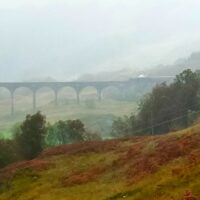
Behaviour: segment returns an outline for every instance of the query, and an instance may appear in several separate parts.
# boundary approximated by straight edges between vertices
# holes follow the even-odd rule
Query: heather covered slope
[[[12,199],[19,200],[53,200],[57,199],[62,200],[116,200],[120,199],[135,200],[145,200],[143,199],[153,200],[157,199],[162,200],[180,200],[184,199],[184,194],[186,200],[193,199],[200,199],[200,123],[188,129],[161,136],[155,136],[135,137],[127,139],[113,140],[98,142],[89,142],[78,144],[62,146],[44,151],[37,159],[30,161],[26,161],[13,164],[1,170],[0,175],[0,200],[8,200]]]

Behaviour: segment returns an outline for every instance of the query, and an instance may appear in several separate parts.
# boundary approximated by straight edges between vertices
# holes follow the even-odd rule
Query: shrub
[[[84,125],[78,118],[77,120],[73,120],[63,121],[61,120],[52,125],[48,125],[48,129],[47,134],[48,132],[46,139],[47,145],[54,146],[62,144],[66,144],[79,142],[84,140],[84,136],[85,130]]]
[[[85,142],[86,141],[95,141],[102,140],[101,136],[99,136],[101,135],[97,133],[93,133],[89,131],[86,131],[83,136]]]
[[[25,159],[32,159],[38,155],[43,149],[44,145],[44,139],[46,132],[46,119],[44,115],[43,115],[39,112],[35,113],[37,114],[31,115],[27,115],[25,120],[22,124],[17,132],[16,137],[16,139],[20,155]]]
[[[0,168],[3,167],[4,167],[12,162],[13,162],[17,160],[18,160],[18,156],[16,152],[16,146],[15,141],[7,140],[0,140]]]

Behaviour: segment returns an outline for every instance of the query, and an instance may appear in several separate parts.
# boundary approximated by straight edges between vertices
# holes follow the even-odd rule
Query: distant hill
[[[25,80],[25,82],[56,82],[57,80],[52,77],[51,77],[47,76],[49,77],[35,78],[34,78],[30,80]]]
[[[147,71],[147,75],[152,76],[150,75],[161,76],[173,76],[177,74],[178,74],[184,70],[189,68],[193,70],[200,70],[200,52],[194,52],[196,53],[192,53],[188,58],[181,58],[175,61],[174,64],[170,65],[161,65],[151,69]]]
[[[102,72],[94,74],[85,74],[79,77],[78,80],[83,81],[99,81],[118,80],[127,80],[131,78],[136,77],[143,75],[148,76],[174,76],[178,74],[184,70],[189,68],[193,70],[200,70],[200,52],[194,52],[187,58],[181,58],[177,60],[171,65],[161,65],[151,68],[143,70],[126,68],[117,71],[107,72]]]
[[[106,72],[102,72],[95,74],[85,74],[79,77],[78,80],[81,81],[112,81],[117,80],[121,81],[123,80],[127,80],[131,77],[135,77],[135,76],[140,73],[139,72],[126,68],[125,69],[117,70],[119,71]]]

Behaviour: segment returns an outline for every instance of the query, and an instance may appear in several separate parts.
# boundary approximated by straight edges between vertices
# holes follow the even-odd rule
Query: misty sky
[[[16,81],[32,79],[51,76],[58,80],[68,80],[83,73],[93,73],[101,71],[110,71],[125,68],[140,69],[153,66],[162,63],[170,63],[180,57],[187,57],[193,51],[200,51],[200,0],[167,0],[163,1],[159,0],[0,0],[0,81]]]

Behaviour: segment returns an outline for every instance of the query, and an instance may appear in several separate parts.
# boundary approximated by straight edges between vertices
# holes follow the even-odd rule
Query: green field
[[[77,103],[75,99],[75,95],[69,90],[64,92],[60,94],[59,99],[59,104],[56,106],[54,102],[54,97],[51,91],[39,91],[37,98],[37,110],[40,111],[47,116],[47,121],[51,123],[60,120],[77,119],[81,119],[85,124],[86,128],[92,131],[101,133],[103,137],[107,137],[110,132],[112,123],[115,118],[120,116],[132,114],[136,109],[136,103],[134,102],[119,101],[104,97],[100,103],[96,98],[96,93],[91,89],[89,89],[84,92],[84,95],[81,95],[81,101],[79,105]],[[31,93],[25,90],[23,90],[18,92],[15,96],[15,112],[14,116],[10,116],[10,100],[8,95],[4,98],[0,100],[0,137],[10,137],[10,133],[14,125],[24,120],[25,116],[29,113],[33,113],[32,106],[32,100]],[[90,106],[87,102],[89,102]]]

